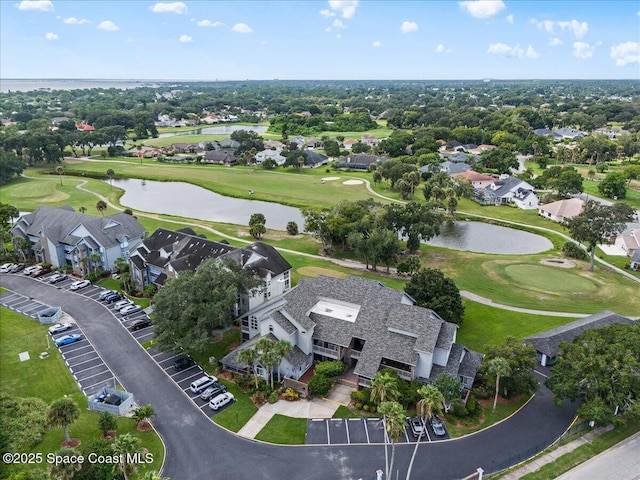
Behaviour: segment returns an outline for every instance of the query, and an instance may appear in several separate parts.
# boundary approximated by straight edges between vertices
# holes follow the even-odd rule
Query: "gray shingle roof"
[[[634,321],[611,311],[606,310],[595,314],[543,332],[529,337],[524,340],[526,343],[530,344],[539,352],[551,357],[557,356],[559,352],[559,346],[561,342],[572,342],[575,337],[587,330],[603,327],[615,323],[620,323],[634,325]]]

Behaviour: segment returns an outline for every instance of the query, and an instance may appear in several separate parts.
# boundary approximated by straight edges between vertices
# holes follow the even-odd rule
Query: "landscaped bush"
[[[468,399],[466,404],[466,408],[469,414],[472,415],[475,413],[479,406],[476,398],[474,395],[470,395]]]
[[[355,403],[355,408],[358,410],[362,410],[363,408],[363,404],[359,402]]]
[[[262,391],[257,391],[254,395],[253,393],[252,399],[255,405],[259,407],[267,403],[267,395]]]
[[[276,403],[279,399],[279,397],[278,392],[274,391],[273,391],[269,393],[267,397],[268,403],[272,404]]]
[[[365,412],[369,412],[370,407],[368,407],[370,406],[365,404],[363,407],[363,409]]]
[[[238,375],[235,381],[237,386],[241,391],[245,392],[255,386],[255,381],[252,375]]]
[[[460,418],[464,418],[468,416],[469,416],[469,412],[466,407],[465,407],[461,405],[455,405],[453,411],[453,413],[456,417]]]
[[[328,393],[332,386],[332,383],[330,379],[322,375],[316,374],[309,382],[308,386],[309,390],[309,393],[313,395],[324,396]]]
[[[577,244],[574,242],[568,241],[563,244],[562,249],[562,253],[567,257],[576,259],[581,260],[586,260],[588,256],[585,250],[583,249]]]
[[[316,375],[322,375],[326,377],[333,377],[341,375],[345,369],[345,364],[337,359],[333,361],[326,361],[318,363],[315,367],[315,371]]]
[[[299,399],[299,395],[296,391],[289,387],[289,388],[284,389],[286,390],[282,393],[282,397],[284,400],[291,401],[295,401]]]
[[[286,226],[287,233],[290,235],[298,235],[299,231],[298,224],[294,221],[289,221]]]

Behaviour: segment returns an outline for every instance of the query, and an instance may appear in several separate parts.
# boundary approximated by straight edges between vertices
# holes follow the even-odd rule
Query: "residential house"
[[[474,148],[468,149],[469,153],[471,153],[475,155],[479,155],[484,152],[493,150],[497,149],[497,146],[488,144],[481,144]]]
[[[317,167],[322,165],[328,162],[328,157],[319,153],[310,150],[306,150],[305,153],[306,159],[305,164],[306,166]]]
[[[452,140],[447,142],[440,147],[439,151],[443,152],[448,151],[457,151],[458,149],[462,149],[463,145],[462,143],[456,140]]]
[[[533,346],[537,353],[537,360],[543,366],[550,366],[555,364],[560,350],[560,343],[563,342],[571,343],[575,337],[588,330],[592,329],[601,328],[616,323],[634,325],[635,321],[608,310],[606,310],[595,314],[540,333],[526,338],[524,342]]]
[[[535,193],[532,186],[523,180],[513,177],[508,176],[502,178],[483,188],[474,188],[474,195],[476,200],[483,204],[504,205],[504,204],[515,203],[517,207],[526,210],[538,208],[539,201],[538,197]]]
[[[455,163],[466,163],[470,164],[470,165],[480,159],[475,155],[464,152],[457,151],[455,152],[440,152],[440,157],[448,161]]]
[[[446,161],[438,165],[439,171],[444,172],[451,176],[455,174],[469,171],[471,169],[471,165],[463,162],[456,162]],[[422,170],[423,166],[422,168],[418,170]]]
[[[233,140],[229,138],[230,139],[224,139],[219,142],[217,144],[219,148],[216,148],[226,153],[233,154],[235,154],[235,152],[240,146],[240,142]]]
[[[312,360],[341,360],[354,370],[358,385],[367,387],[378,370],[393,369],[405,380],[417,379],[427,381],[447,372],[460,379],[463,387],[470,388],[483,356],[456,343],[457,325],[444,321],[432,310],[414,305],[415,301],[404,292],[389,288],[377,281],[349,275],[342,279],[320,275],[316,279],[301,279],[297,286],[282,296],[251,311],[241,317],[242,336],[247,342],[221,360],[223,367],[234,371],[246,371],[248,367],[238,362],[238,351],[250,347],[258,338],[267,337],[277,340],[288,340],[295,347],[277,368],[282,375],[298,380],[312,364]]]
[[[367,171],[370,165],[375,164],[382,163],[388,160],[389,158],[363,153],[349,155],[338,159],[335,161],[339,168]]]
[[[238,161],[236,157],[230,154],[220,150],[209,150],[204,153],[203,160],[204,163],[210,163],[230,166],[235,165]]]
[[[361,138],[361,142],[364,144],[369,146],[373,148],[374,147],[378,145],[379,141],[378,137],[371,135],[363,135]]]
[[[586,132],[571,128],[567,128],[563,127],[558,129],[553,130],[554,139],[560,138],[558,139],[568,139],[572,140],[578,138],[583,138],[587,136]]]
[[[174,231],[158,228],[153,234],[143,240],[131,254],[129,260],[131,278],[138,290],[142,290],[149,285],[163,286],[167,279],[178,277],[183,271],[194,271],[207,260],[213,258],[223,259],[230,258],[241,268],[261,278],[263,283],[262,287],[246,294],[241,295],[236,306],[236,314],[240,315],[247,311],[257,307],[266,301],[279,296],[291,288],[291,265],[272,247],[258,241],[244,247],[235,247],[223,242],[216,242],[197,235],[189,228]]]
[[[168,148],[174,153],[197,153],[200,149],[197,144],[183,143],[174,143]]]
[[[494,183],[496,180],[494,177],[490,176],[470,170],[451,175],[451,177],[455,179],[461,179],[470,182],[474,189],[482,189]]]
[[[631,257],[636,251],[640,249],[640,225],[636,224],[628,224],[628,227],[616,237],[614,244],[624,251],[627,256]]]
[[[156,156],[162,155],[162,149],[158,147],[155,147],[140,145],[136,146],[133,146],[128,149],[129,156],[148,158],[158,157]]]
[[[87,124],[83,122],[77,122],[79,123],[75,123],[75,126],[76,130],[84,132],[92,132],[96,130],[94,126]]]
[[[110,271],[114,269],[114,262],[121,257],[128,259],[130,251],[140,243],[145,230],[133,216],[122,213],[118,213],[102,217],[97,217],[76,212],[69,206],[56,208],[40,206],[32,213],[21,215],[12,227],[10,232],[14,240],[25,239],[29,241],[36,261],[50,264],[56,267],[68,266],[75,275],[84,276],[93,268]]]
[[[285,145],[281,142],[277,140],[265,140],[263,143],[264,148],[267,149],[274,149],[279,151],[283,149]]]
[[[294,136],[294,137],[289,139],[289,143],[293,143],[297,145],[298,149],[303,149],[304,145],[305,145],[306,141],[304,136],[299,135],[298,136]]]
[[[282,156],[279,151],[273,150],[262,150],[264,151],[257,152],[255,156],[257,166],[258,165],[262,165],[266,159],[270,159],[274,161],[278,166],[284,165],[286,161],[286,157]]]
[[[345,139],[343,142],[343,147],[347,150],[351,150],[353,146],[354,145],[359,142],[357,141],[359,140],[351,139]]]
[[[630,268],[635,271],[636,271],[640,270],[640,249],[637,249],[633,254],[631,257],[630,264]]]
[[[556,222],[562,223],[578,215],[583,211],[585,202],[578,198],[570,198],[549,203],[538,207],[538,211],[539,215],[545,218],[548,218]]]
[[[615,128],[604,127],[602,128],[595,129],[595,133],[606,135],[609,139],[614,140],[618,138],[619,136],[624,135],[630,134],[631,132],[627,130]]]

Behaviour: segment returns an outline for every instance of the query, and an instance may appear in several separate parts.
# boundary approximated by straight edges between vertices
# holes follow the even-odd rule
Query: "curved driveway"
[[[239,437],[217,426],[202,413],[133,338],[123,325],[101,304],[82,295],[60,290],[25,276],[0,275],[2,286],[52,306],[60,306],[75,319],[123,386],[134,395],[139,404],[152,404],[156,412],[154,426],[163,439],[167,449],[165,463],[162,474],[176,480],[200,480],[204,478],[313,480],[375,478],[375,470],[384,468],[384,448],[380,445],[344,446],[279,446],[264,444]],[[562,408],[554,408],[551,393],[543,386],[532,401],[512,418],[485,431],[456,440],[437,442],[422,445],[413,468],[413,478],[452,479],[464,477],[480,467],[489,472],[508,459],[540,444],[549,442],[558,437],[570,423],[575,411],[575,406],[565,404]],[[398,445],[395,464],[399,467],[398,478],[405,478],[407,465],[414,445]]]

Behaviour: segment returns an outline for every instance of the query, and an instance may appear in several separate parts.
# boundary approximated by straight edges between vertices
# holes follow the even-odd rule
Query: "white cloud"
[[[198,20],[197,25],[201,27],[219,27],[224,25],[223,23],[218,21],[212,22],[208,19],[204,19],[204,20],[199,21]]]
[[[444,53],[446,51],[446,47],[442,44],[438,44],[435,49],[435,52],[438,53]]]
[[[193,42],[193,38],[191,36],[184,34],[179,37],[179,41],[182,43],[188,43]]]
[[[332,11],[337,11],[343,18],[347,19],[351,19],[355,14],[360,0],[329,0],[329,6]],[[322,10],[325,12],[327,10]]]
[[[337,19],[335,19],[332,24],[332,27],[342,29],[346,28],[348,27],[344,24],[343,24],[341,20]]]
[[[151,11],[155,13],[163,13],[186,14],[187,12],[187,7],[185,3],[181,2],[159,2],[150,7]]]
[[[521,47],[519,43],[513,46],[508,45],[503,43],[497,43],[493,44],[490,44],[487,53],[492,54],[501,55],[509,57],[526,58],[534,59],[539,57],[539,53],[530,45],[528,46],[526,50]]]
[[[640,64],[640,42],[629,42],[613,45],[610,50],[610,54],[611,58],[615,59],[616,66],[626,66],[627,64],[638,63]]]
[[[53,11],[53,3],[49,0],[23,0],[16,5],[18,9],[23,10],[51,11]]]
[[[584,37],[588,31],[588,22],[580,22],[574,19],[567,21],[558,21],[546,20],[538,21],[535,19],[531,19],[530,23],[536,24],[538,28],[546,31],[551,34],[555,34],[557,28],[564,32],[565,30],[571,33],[578,39]]]
[[[86,19],[79,19],[73,16],[62,20],[64,24],[71,24],[80,25],[85,24],[90,22]]]
[[[531,59],[535,59],[539,57],[539,53],[535,51],[535,49],[530,45],[529,45],[525,53],[526,57]]]
[[[339,39],[341,39],[341,34],[336,34],[336,38]]]
[[[558,46],[563,44],[562,40],[559,38],[555,37],[551,39],[548,44],[550,46]]]
[[[514,15],[512,14],[505,16],[505,20],[510,24],[514,24]]]
[[[579,42],[574,42],[573,47],[573,56],[579,58],[583,58],[583,59],[592,57],[595,49],[596,48],[587,43],[578,41]]]
[[[49,41],[58,40],[59,38],[57,34],[50,32],[45,35],[45,39]]]
[[[98,24],[97,28],[102,30],[111,31],[115,31],[119,29],[119,28],[114,22],[110,21],[103,21]]]
[[[253,32],[253,29],[246,24],[244,23],[236,23],[231,29],[232,31],[240,33],[249,33]]]
[[[334,17],[335,15],[335,13],[327,9],[322,9],[324,10],[319,11],[320,15],[326,18]]]
[[[379,48],[377,47],[382,47],[382,42],[380,41],[374,41],[372,45],[374,47]]]
[[[409,33],[415,31],[417,31],[419,27],[417,23],[412,21],[404,21],[401,26],[400,29],[402,33]]]
[[[506,7],[502,0],[470,0],[468,1],[464,1],[458,2],[459,6],[464,9],[475,18],[487,18],[496,15]]]

